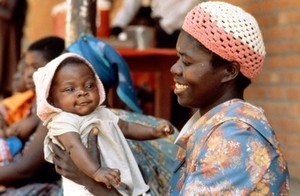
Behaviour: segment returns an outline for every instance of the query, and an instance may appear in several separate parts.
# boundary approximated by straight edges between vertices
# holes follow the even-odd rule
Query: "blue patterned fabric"
[[[86,34],[82,34],[79,39],[71,44],[67,49],[67,51],[72,52],[78,54],[82,56],[90,62],[94,67],[104,86],[106,90],[110,89],[113,85],[117,83],[117,93],[119,97],[129,108],[138,113],[143,113],[139,105],[135,90],[131,78],[128,66],[124,59],[120,55],[116,50],[109,45],[103,41],[91,35]]]
[[[178,134],[176,131],[176,133],[167,137],[153,140],[141,141],[127,140],[127,141],[136,160],[146,183],[149,185],[151,195],[156,196],[166,195],[168,191],[171,179],[173,172],[173,165],[176,157],[176,153],[179,147],[173,143]],[[163,120],[155,117],[126,111],[118,109],[111,109],[119,118],[125,121],[138,123],[147,126],[152,127],[156,126]]]

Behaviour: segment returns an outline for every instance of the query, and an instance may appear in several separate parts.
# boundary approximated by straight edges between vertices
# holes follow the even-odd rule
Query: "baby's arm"
[[[108,188],[110,188],[110,184],[115,184],[113,185],[118,186],[120,182],[120,171],[117,169],[112,169],[104,167],[100,167],[102,166],[95,160],[90,156],[86,148],[82,143],[79,134],[74,132],[69,132],[64,134],[57,136],[58,140],[61,142],[65,149],[69,154],[71,158],[77,167],[87,175],[92,178],[96,181],[105,183]]]
[[[174,129],[172,125],[169,122],[165,121],[161,122],[157,127],[150,127],[136,123],[124,121],[120,119],[118,123],[119,126],[123,133],[125,137],[129,139],[140,140],[146,140],[155,139],[168,136],[169,135],[174,133]]]

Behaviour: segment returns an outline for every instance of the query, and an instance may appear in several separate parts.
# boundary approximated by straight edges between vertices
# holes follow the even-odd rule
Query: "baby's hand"
[[[94,175],[94,180],[98,182],[103,182],[109,190],[111,188],[111,184],[117,186],[119,186],[121,180],[120,175],[120,171],[117,169],[113,169],[105,167],[100,167],[96,172]]]
[[[168,122],[164,122],[160,123],[157,127],[154,128],[154,135],[158,138],[167,136],[173,134],[174,132],[173,126]]]

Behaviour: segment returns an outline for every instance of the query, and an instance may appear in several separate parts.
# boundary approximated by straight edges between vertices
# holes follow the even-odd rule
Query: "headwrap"
[[[131,109],[135,112],[141,113],[142,111],[139,105],[135,90],[131,78],[128,66],[124,59],[120,55],[118,52],[109,45],[103,41],[91,35],[86,34],[82,34],[77,41],[74,42],[66,49],[70,52],[76,53],[82,56],[90,62],[93,66],[101,80],[106,90],[107,90],[113,85],[117,83],[117,93],[120,99]]]
[[[35,72],[34,71],[33,77],[35,85],[36,92],[37,106],[37,114],[39,117],[43,122],[47,122],[53,115],[62,111],[61,109],[53,106],[47,101],[52,82],[52,80],[58,67],[66,58],[73,57],[81,59],[86,62],[86,63],[94,72],[96,80],[100,98],[99,105],[103,103],[105,99],[105,91],[103,86],[92,65],[82,57],[76,54],[72,53],[65,53],[56,58],[51,61],[45,66],[40,68]]]
[[[211,51],[229,61],[233,61],[239,63],[243,75],[250,79],[254,77],[262,68],[266,52],[262,36],[258,25],[254,17],[239,7],[223,2],[204,2],[199,4],[190,11],[185,18],[185,20],[182,29],[188,33]]]

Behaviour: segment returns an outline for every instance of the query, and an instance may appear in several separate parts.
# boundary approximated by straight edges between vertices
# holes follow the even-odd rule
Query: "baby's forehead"
[[[89,72],[93,74],[94,74],[94,72],[92,68],[86,63],[76,62],[69,62],[59,65],[56,71],[56,73],[59,72],[81,72],[79,71]]]

